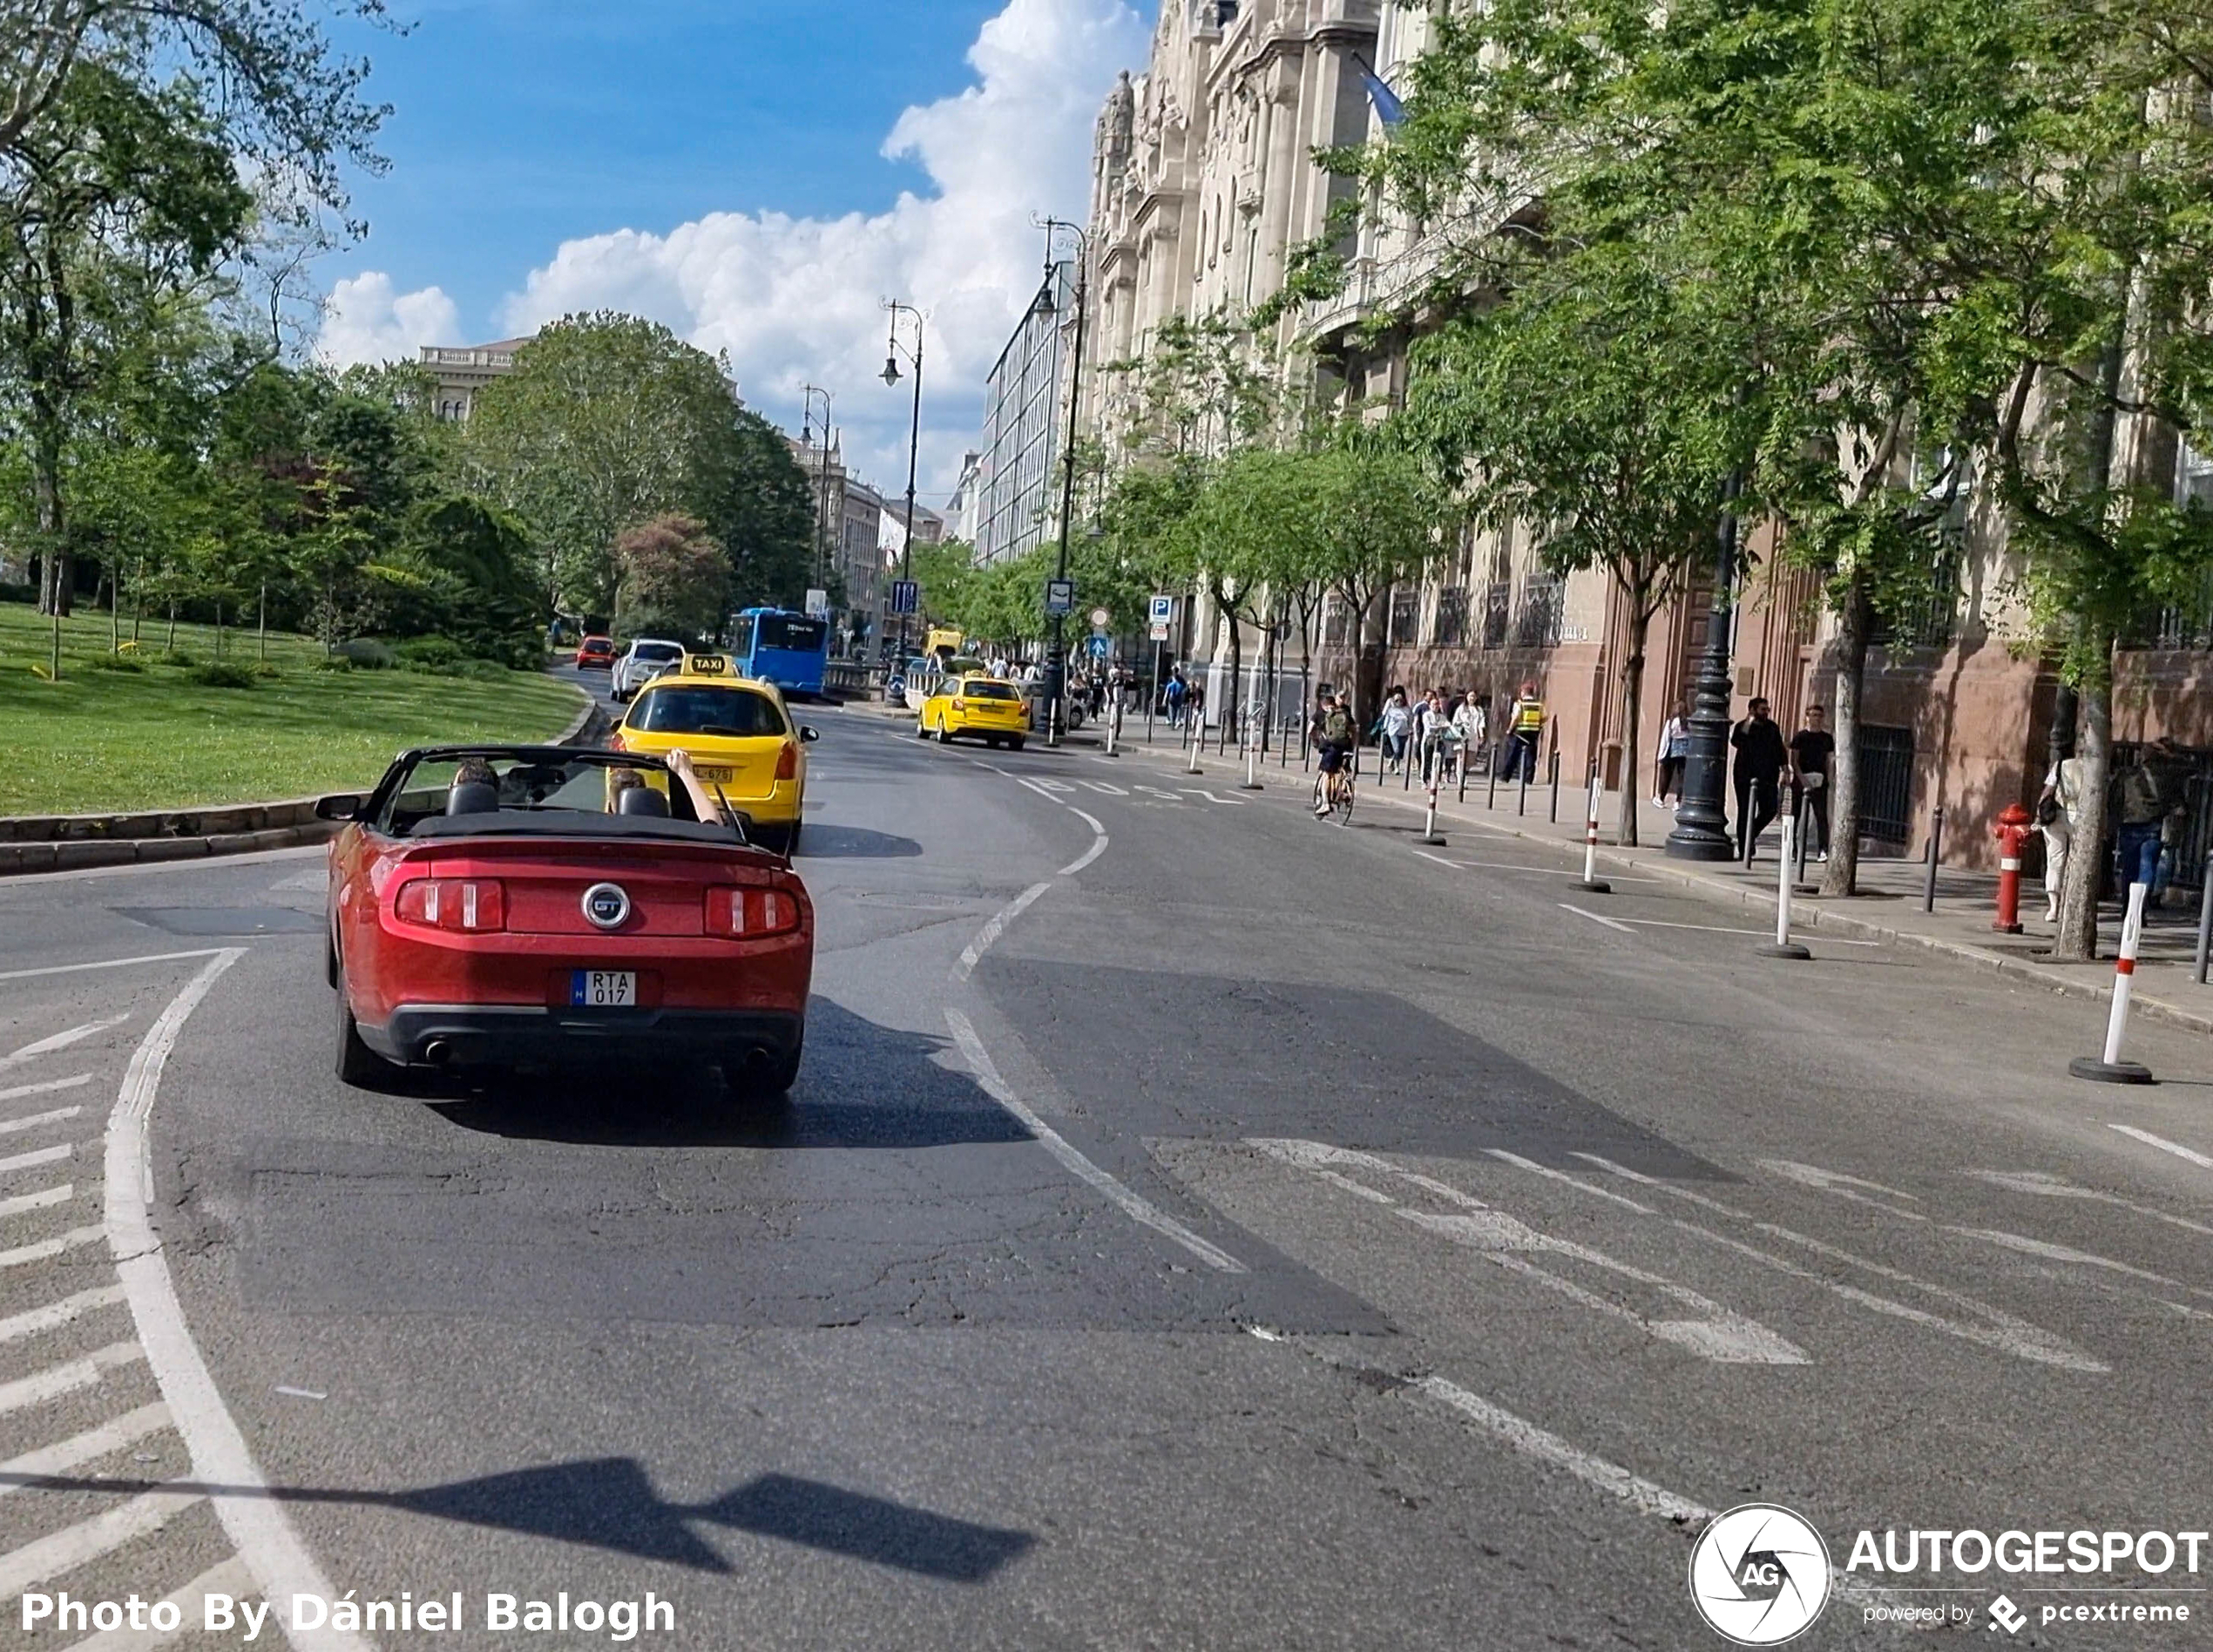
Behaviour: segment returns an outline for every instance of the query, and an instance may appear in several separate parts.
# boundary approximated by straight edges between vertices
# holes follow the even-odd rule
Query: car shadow
[[[882,1026],[819,996],[809,1004],[806,1054],[797,1083],[788,1096],[773,1100],[749,1096],[723,1084],[713,1074],[674,1063],[659,1069],[578,1067],[507,1077],[457,1093],[459,1080],[430,1079],[430,1109],[463,1130],[512,1139],[621,1147],[894,1149],[1015,1143],[1033,1140],[1029,1131],[982,1090],[964,1070],[940,1064],[951,1039]]]
[[[824,824],[809,822],[805,828],[795,858],[800,860],[844,858],[917,858],[924,852],[917,840],[858,827]]]

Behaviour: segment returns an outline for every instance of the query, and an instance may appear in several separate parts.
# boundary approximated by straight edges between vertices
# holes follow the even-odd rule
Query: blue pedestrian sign
[[[919,607],[919,586],[917,581],[903,579],[891,582],[890,611],[894,615],[904,616],[917,614]]]
[[[1110,639],[1104,635],[1093,635],[1088,639],[1089,652],[1094,659],[1105,660],[1110,653],[1111,644]]]

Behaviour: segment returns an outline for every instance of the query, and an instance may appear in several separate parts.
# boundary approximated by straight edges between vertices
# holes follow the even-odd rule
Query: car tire
[[[335,1073],[342,1084],[356,1088],[374,1088],[390,1073],[390,1066],[362,1040],[357,1023],[351,1011],[342,966],[338,967],[335,991],[336,1007]]]
[[[947,725],[941,723],[935,735],[940,745],[950,745],[954,736]]]
[[[782,851],[788,859],[797,852],[802,836],[803,822],[795,821],[783,833],[782,840]]]
[[[930,730],[925,722],[918,719],[915,732],[916,737],[919,739],[927,739],[930,735]]]
[[[1025,737],[1016,736],[1011,739],[1010,743],[1012,749],[1018,751],[1024,749],[1025,743]]]

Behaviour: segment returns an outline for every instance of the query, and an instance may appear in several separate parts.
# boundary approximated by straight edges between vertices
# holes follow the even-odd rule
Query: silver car
[[[612,668],[610,693],[617,701],[627,701],[647,682],[664,670],[680,664],[686,652],[680,643],[661,640],[641,639],[633,640],[627,650],[618,658]]]

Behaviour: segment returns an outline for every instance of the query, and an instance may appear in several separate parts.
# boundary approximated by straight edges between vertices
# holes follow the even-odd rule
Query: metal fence
[[[1877,842],[1902,848],[1910,843],[1913,833],[1911,813],[1915,748],[1911,728],[1862,724],[1859,740],[1859,776],[1862,835]]]

